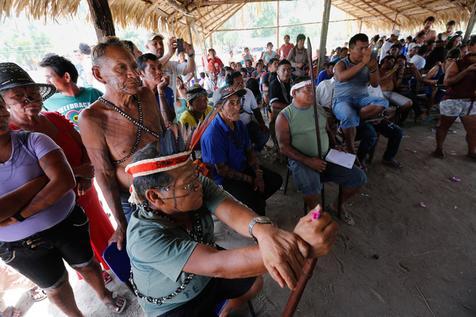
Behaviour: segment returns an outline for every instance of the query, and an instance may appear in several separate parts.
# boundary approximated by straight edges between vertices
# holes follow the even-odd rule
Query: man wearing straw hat
[[[185,138],[179,132],[178,137],[169,130],[162,139],[148,145],[134,155],[133,162],[126,167],[126,171],[133,176],[133,185],[131,189],[131,199],[140,207],[133,213],[127,232],[127,250],[131,260],[132,274],[131,281],[140,304],[147,316],[185,316],[190,317],[215,316],[214,311],[221,302],[227,300],[218,316],[224,317],[256,295],[262,287],[261,275],[267,272],[283,287],[293,288],[300,274],[305,259],[326,255],[335,239],[337,226],[327,214],[314,221],[310,215],[301,218],[293,233],[279,229],[266,217],[259,217],[251,210],[237,201],[211,180],[198,174],[192,163]],[[212,214],[241,235],[255,239],[257,245],[237,249],[223,250],[214,243]]]

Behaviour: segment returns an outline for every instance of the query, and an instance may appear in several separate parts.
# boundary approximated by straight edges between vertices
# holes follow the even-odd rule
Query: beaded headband
[[[143,160],[133,163],[126,165],[125,171],[134,177],[144,176],[167,171],[180,167],[186,164],[191,155],[191,151],[187,151],[179,153],[161,157]]]
[[[125,172],[129,174],[134,178],[158,173],[172,170],[178,168],[187,164],[190,159],[191,155],[191,151],[187,151],[178,153],[166,156],[149,159],[139,161],[126,165]],[[138,205],[142,202],[135,189],[133,184],[131,184],[130,189],[130,196],[128,200],[130,203]]]

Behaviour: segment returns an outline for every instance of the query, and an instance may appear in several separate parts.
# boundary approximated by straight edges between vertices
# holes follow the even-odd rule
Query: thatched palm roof
[[[203,38],[207,37],[247,3],[273,1],[273,0],[169,0],[108,0],[112,15],[115,23],[123,27],[133,25],[144,27],[153,31],[171,31],[178,36],[188,39],[189,35],[187,24],[190,23],[193,32]],[[18,15],[23,12],[28,16],[35,19],[76,15],[81,0],[1,0],[0,5],[0,16]]]
[[[393,27],[399,27],[405,29],[421,28],[424,20],[429,16],[433,16],[441,23],[445,23],[450,20],[454,20],[458,23],[467,23],[475,0],[412,0],[408,1],[396,0],[333,0],[332,5],[342,10],[366,24],[375,28],[384,29],[389,29]]]
[[[134,0],[108,0],[115,24],[123,26],[131,24],[147,28],[152,31],[167,30],[172,31],[178,36],[188,39],[189,35],[187,24],[191,25],[192,32],[201,38],[207,37],[247,3],[252,2],[264,2],[272,0]],[[395,26],[402,28],[417,28],[426,17],[431,15],[442,21],[453,19],[459,22],[466,22],[470,14],[470,10],[475,0],[365,0],[333,0],[331,4],[369,25],[376,26],[381,29],[389,29]],[[0,5],[0,15],[8,15],[24,13],[33,18],[53,17],[74,15],[77,11],[81,0],[1,0]]]

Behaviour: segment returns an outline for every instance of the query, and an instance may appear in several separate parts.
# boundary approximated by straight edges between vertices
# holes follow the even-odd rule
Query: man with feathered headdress
[[[140,207],[132,215],[127,232],[127,251],[131,260],[132,271],[131,280],[140,304],[147,316],[212,316],[218,304],[227,300],[220,313],[221,317],[228,316],[229,312],[240,306],[255,295],[262,287],[261,275],[267,271],[282,286],[294,287],[299,277],[305,258],[326,255],[335,239],[336,225],[326,213],[316,221],[309,215],[303,217],[292,233],[279,229],[268,217],[259,217],[251,210],[236,200],[211,180],[198,174],[190,158],[190,152],[180,133],[167,130],[161,140],[149,144],[134,155],[133,162],[125,168],[133,178],[131,201]],[[214,244],[212,214],[241,235],[255,239],[257,245],[225,251]]]

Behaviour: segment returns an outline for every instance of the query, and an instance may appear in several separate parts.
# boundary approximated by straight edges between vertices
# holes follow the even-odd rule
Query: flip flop
[[[127,301],[124,297],[118,296],[114,297],[113,296],[112,302],[106,303],[105,304],[108,309],[113,313],[117,314],[121,314],[125,309],[127,305]]]
[[[29,293],[29,295],[33,301],[34,302],[39,302],[47,298],[47,296],[46,292],[38,287],[34,287],[28,291]]]

